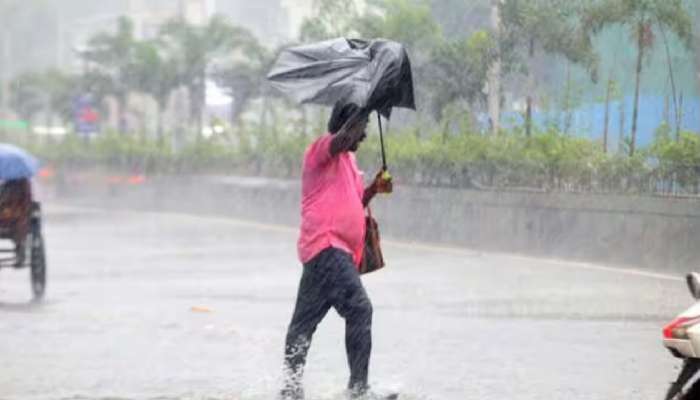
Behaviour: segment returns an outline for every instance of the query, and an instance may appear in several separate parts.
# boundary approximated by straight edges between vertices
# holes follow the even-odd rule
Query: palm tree
[[[234,63],[232,65],[216,70],[214,74],[214,79],[220,87],[224,88],[228,96],[232,99],[230,115],[230,122],[232,126],[236,125],[249,102],[257,96],[260,92],[260,86],[263,84],[264,74],[258,66],[247,63]]]
[[[610,25],[623,25],[630,28],[635,39],[635,45],[637,49],[637,56],[635,72],[635,89],[630,146],[629,152],[631,157],[635,153],[641,81],[645,56],[649,53],[655,42],[655,36],[654,25],[663,30],[667,29],[676,34],[686,45],[689,50],[692,46],[692,19],[685,7],[682,0],[600,0],[587,9],[586,16],[586,29],[594,33],[600,32],[604,28]]]
[[[75,89],[77,80],[75,76],[70,75],[60,70],[51,68],[45,71],[41,74],[40,86],[47,97],[47,122],[49,126],[53,125],[52,119],[54,115],[58,116],[63,123],[70,123],[73,119],[73,109],[72,104],[73,98],[76,93]]]
[[[251,33],[244,35],[240,35],[235,46],[239,51],[233,53],[214,68],[213,76],[217,84],[224,89],[232,100],[230,116],[230,122],[233,127],[237,124],[241,115],[245,110],[249,102],[263,93],[263,88],[266,84],[265,76],[274,61],[273,53],[264,48]]]
[[[115,34],[103,32],[93,36],[88,42],[88,48],[82,52],[82,58],[99,66],[103,73],[111,79],[112,95],[117,99],[118,129],[123,134],[126,130],[126,111],[131,81],[130,69],[133,64],[134,50],[136,43],[134,36],[133,22],[127,17],[119,17]]]
[[[178,67],[174,61],[174,56],[166,52],[159,40],[151,40],[137,43],[134,50],[134,59],[130,69],[135,89],[149,95],[155,100],[157,107],[157,126],[156,130],[158,139],[163,140],[163,113],[166,108],[170,98],[171,94],[180,84],[178,73]]]
[[[106,113],[108,109],[105,103],[106,99],[113,95],[115,91],[114,86],[114,82],[112,78],[104,72],[96,70],[88,70],[80,76],[76,85],[79,89],[81,93],[88,93],[94,100],[95,104],[101,113]]]
[[[536,86],[535,71],[535,62],[538,48],[549,54],[562,55],[571,63],[582,65],[591,72],[592,79],[596,81],[597,57],[593,50],[591,36],[583,28],[578,5],[567,0],[504,0],[501,6],[501,13],[503,24],[503,39],[501,44],[503,51],[517,52],[518,48],[526,50],[528,64],[528,83],[526,103],[526,134],[530,137],[532,129],[532,110]]]
[[[429,84],[432,100],[433,113],[436,118],[446,123],[443,134],[447,135],[449,120],[448,114],[455,114],[455,112],[446,112],[460,104],[467,106],[472,123],[475,123],[475,110],[487,103],[488,98],[484,93],[485,86],[488,81],[488,73],[496,58],[496,52],[497,41],[489,31],[477,31],[464,39],[446,40],[436,45],[431,54],[431,61],[424,71],[432,77]]]
[[[190,121],[194,123],[198,136],[202,132],[202,113],[205,102],[206,79],[207,69],[214,58],[221,56],[232,50],[240,37],[249,35],[244,29],[232,26],[223,16],[218,15],[212,17],[205,26],[193,25],[181,18],[174,19],[166,23],[161,29],[161,39],[176,57],[179,79],[188,91],[190,108],[189,113]]]
[[[429,108],[433,117],[437,120],[441,118],[444,107],[448,104],[445,94],[439,88],[433,74],[433,57],[437,49],[446,44],[446,39],[438,22],[434,17],[430,2],[409,0],[378,0],[371,2],[372,6],[365,8],[364,12],[353,20],[345,23],[348,27],[356,28],[360,37],[373,38],[385,38],[402,43],[407,49],[410,55],[413,69],[416,98],[430,99]],[[336,17],[342,19],[343,13],[341,8],[336,8],[335,12],[323,17],[327,24],[333,28]],[[441,2],[443,8],[453,5],[453,1],[447,6]],[[418,104],[419,111],[423,106]],[[438,2],[434,2],[436,8]],[[354,34],[351,30],[348,34]],[[337,26],[343,27],[342,23]]]

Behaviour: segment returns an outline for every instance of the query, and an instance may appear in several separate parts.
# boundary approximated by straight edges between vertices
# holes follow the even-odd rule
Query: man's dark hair
[[[358,106],[352,103],[342,104],[344,103],[336,103],[332,111],[328,124],[328,131],[332,134],[337,133],[350,118],[353,117],[359,118],[363,110]]]

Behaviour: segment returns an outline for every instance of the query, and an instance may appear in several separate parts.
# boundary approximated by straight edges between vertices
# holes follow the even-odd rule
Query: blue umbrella
[[[0,180],[7,180],[29,178],[35,174],[39,168],[39,162],[31,155],[25,151],[15,146],[7,144],[0,143]]]

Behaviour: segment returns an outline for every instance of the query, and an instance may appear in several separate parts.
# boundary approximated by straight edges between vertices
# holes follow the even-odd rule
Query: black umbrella
[[[289,48],[282,51],[268,76],[271,85],[298,102],[333,106],[338,103],[344,104],[353,103],[366,110],[375,111],[389,119],[393,107],[399,107],[415,109],[415,104],[410,60],[404,47],[399,43],[387,40],[379,39],[368,41],[356,39],[339,38],[317,43]],[[384,161],[383,136],[382,141],[382,156]]]

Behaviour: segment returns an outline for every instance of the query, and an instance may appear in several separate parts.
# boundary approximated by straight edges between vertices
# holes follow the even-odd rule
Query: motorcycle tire
[[[665,400],[700,400],[700,380],[693,383],[693,384],[685,394],[680,393],[684,386],[685,386],[685,382],[673,382],[670,386],[665,397]]]

